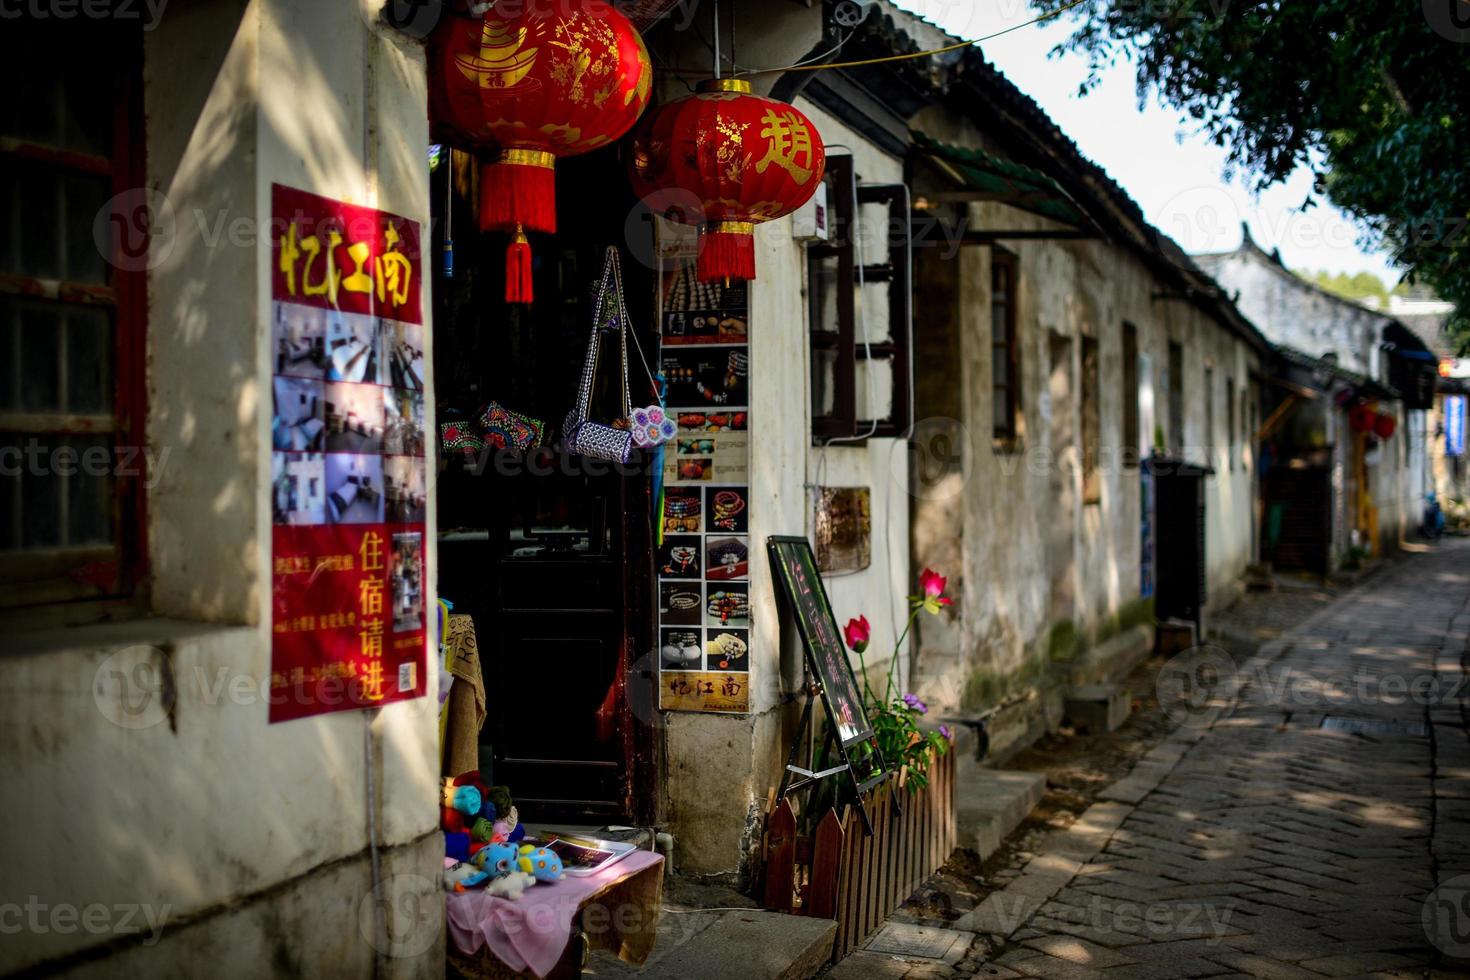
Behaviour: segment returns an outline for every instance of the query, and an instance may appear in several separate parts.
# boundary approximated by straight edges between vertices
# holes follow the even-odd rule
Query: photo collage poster
[[[425,543],[427,484],[424,394],[425,342],[420,288],[424,269],[417,221],[272,185],[272,638],[270,722],[369,707],[425,695],[427,645]]]
[[[666,447],[660,547],[657,554],[661,709],[743,713],[749,710],[749,671],[751,635],[749,501],[749,357],[745,283],[711,284],[698,282],[692,264],[664,276],[661,368],[667,382],[667,411],[677,420],[678,434]]]

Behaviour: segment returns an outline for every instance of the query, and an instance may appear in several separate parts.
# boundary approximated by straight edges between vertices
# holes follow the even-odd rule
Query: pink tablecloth
[[[580,877],[568,875],[558,882],[534,884],[516,901],[490,896],[482,888],[446,894],[448,929],[457,948],[466,955],[476,955],[484,946],[509,969],[544,976],[554,967],[567,947],[576,913],[584,906],[603,904],[607,912],[587,916],[582,926],[594,948],[607,948],[639,963],[651,947],[660,909],[663,857],[655,852],[639,850],[596,875]],[[624,895],[608,895],[636,878],[648,887],[627,888]],[[638,873],[653,866],[661,866],[641,877]],[[605,895],[610,901],[596,901]]]

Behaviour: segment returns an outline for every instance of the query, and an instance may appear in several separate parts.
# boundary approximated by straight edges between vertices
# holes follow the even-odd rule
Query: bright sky
[[[1356,227],[1344,214],[1324,201],[1304,211],[1300,208],[1312,186],[1311,174],[1303,167],[1288,180],[1255,196],[1241,175],[1227,182],[1224,173],[1227,152],[1196,132],[1190,121],[1150,94],[1142,111],[1138,106],[1134,66],[1126,60],[1104,69],[1098,86],[1082,97],[1077,89],[1088,73],[1085,55],[1048,56],[1051,49],[1071,34],[1072,18],[1065,14],[1054,20],[1026,27],[982,43],[983,52],[1016,86],[1035,100],[1090,159],[1101,166],[1134,198],[1150,221],[1192,253],[1230,250],[1240,245],[1242,221],[1249,223],[1253,239],[1268,250],[1277,246],[1290,268],[1375,273],[1391,286],[1399,278],[1384,255],[1361,251]],[[901,6],[919,14],[960,38],[983,36],[1026,21],[1037,15],[1025,0],[895,0]]]

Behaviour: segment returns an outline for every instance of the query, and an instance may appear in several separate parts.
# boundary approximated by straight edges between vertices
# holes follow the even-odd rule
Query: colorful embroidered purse
[[[499,448],[511,448],[523,451],[539,445],[544,437],[545,423],[540,420],[508,409],[492,400],[478,419],[487,442]]]

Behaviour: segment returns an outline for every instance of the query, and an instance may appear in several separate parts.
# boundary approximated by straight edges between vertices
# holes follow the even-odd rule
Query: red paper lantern
[[[635,27],[606,0],[558,0],[495,5],[478,18],[448,17],[435,31],[430,63],[434,79],[431,96],[433,120],[449,137],[494,150],[481,171],[479,223],[482,229],[508,231],[514,235],[507,253],[507,301],[531,301],[530,252],[524,231],[556,231],[554,165],[557,158],[581,154],[613,142],[631,129],[648,104],[652,81],[652,64]]]
[[[1380,439],[1385,440],[1390,439],[1396,430],[1396,420],[1393,416],[1381,413],[1376,413],[1373,419],[1372,426],[1373,431]]]
[[[701,227],[697,274],[705,282],[754,279],[754,225],[790,213],[811,198],[824,174],[825,152],[822,140],[811,120],[791,105],[752,94],[749,83],[742,79],[718,79],[702,84],[700,92],[665,105],[645,119],[635,135],[631,174],[635,191],[643,196],[674,189],[686,191],[700,202],[700,209],[676,208],[669,217]]]
[[[1372,408],[1364,403],[1360,403],[1350,408],[1348,414],[1349,425],[1352,430],[1358,432],[1366,432],[1372,427],[1375,414]]]

